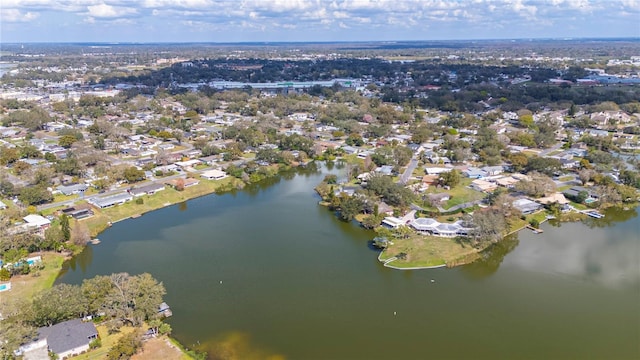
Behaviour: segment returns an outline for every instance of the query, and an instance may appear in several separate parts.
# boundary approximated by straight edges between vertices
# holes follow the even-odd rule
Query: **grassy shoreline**
[[[379,254],[378,259],[386,267],[401,270],[410,270],[429,269],[441,267],[454,267],[469,264],[481,258],[481,253],[491,247],[494,243],[487,243],[481,247],[475,247],[471,244],[459,241],[453,238],[431,236],[414,233],[407,239],[394,239],[392,244]],[[527,228],[531,220],[535,219],[541,224],[547,221],[547,212],[543,210],[527,216],[525,220],[519,219],[512,224],[510,229],[500,241],[511,235]],[[568,222],[579,221],[585,218],[585,214],[569,213],[563,215],[557,220],[561,222]],[[391,260],[400,253],[405,253],[407,258]]]

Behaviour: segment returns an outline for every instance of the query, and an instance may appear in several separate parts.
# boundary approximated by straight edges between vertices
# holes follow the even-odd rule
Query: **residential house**
[[[220,180],[227,177],[227,176],[226,172],[220,170],[214,169],[203,172],[203,173],[200,174],[201,177],[208,180]]]
[[[34,214],[30,214],[22,218],[25,222],[26,227],[30,228],[34,228],[42,230],[49,228],[51,221],[48,219],[39,215]]]
[[[428,198],[431,204],[437,204],[450,200],[451,198],[450,194],[446,193],[438,193],[436,194],[430,194],[429,193]]]
[[[461,172],[469,178],[474,179],[478,179],[482,178],[486,176],[486,173],[482,170],[478,168],[474,167],[469,167],[465,170]]]
[[[145,195],[152,195],[160,191],[165,190],[165,185],[163,184],[156,183],[152,183],[150,184],[131,189],[128,190],[129,194],[130,194],[135,197],[139,197]]]
[[[405,222],[401,219],[395,217],[389,216],[390,217],[385,217],[382,222],[382,226],[386,227],[387,228],[393,229],[397,228],[402,225],[405,225]]]
[[[434,219],[430,218],[418,218],[411,221],[410,226],[422,234],[444,237],[467,236],[472,231],[472,227],[462,221],[457,221],[454,223],[441,223]]]
[[[99,208],[105,208],[113,206],[122,204],[133,199],[133,196],[127,192],[123,192],[117,194],[101,197],[94,197],[89,199],[88,202],[93,205]]]
[[[36,340],[22,347],[20,351],[24,356],[25,359],[35,359],[39,356],[33,353],[39,349],[44,348],[56,355],[56,358],[62,359],[71,357],[87,351],[90,347],[89,344],[94,340],[98,338],[98,332],[92,322],[84,322],[80,319],[74,319],[46,327],[42,327],[38,329],[38,335]],[[44,352],[45,356],[48,353]]]
[[[555,203],[559,203],[557,204],[564,205],[569,204],[569,200],[567,200],[563,194],[558,192],[551,195],[537,199],[536,201],[541,204],[545,205]]]
[[[81,183],[79,184],[61,185],[56,188],[56,190],[63,194],[67,196],[75,194],[83,193],[84,191],[88,189],[88,185],[86,184]]]
[[[542,205],[538,203],[531,200],[525,198],[521,198],[516,200],[512,203],[514,207],[515,208],[520,211],[523,215],[526,215],[531,214],[541,209]]]
[[[489,176],[493,176],[501,174],[504,170],[503,166],[486,166],[481,169]]]
[[[498,188],[496,183],[495,183],[479,179],[475,179],[470,185],[470,187],[474,190],[482,192],[491,192]]]
[[[384,165],[375,169],[375,172],[378,173],[385,175],[392,175],[393,173],[393,166],[389,165]]]

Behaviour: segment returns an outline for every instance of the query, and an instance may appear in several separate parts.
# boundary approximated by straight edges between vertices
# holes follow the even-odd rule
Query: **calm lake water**
[[[176,338],[185,345],[207,350],[212,358],[263,359],[270,356],[296,359],[639,359],[640,355],[640,222],[635,210],[611,212],[605,219],[554,226],[546,223],[540,236],[525,231],[500,243],[479,262],[459,268],[415,271],[401,271],[384,268],[376,259],[377,253],[368,246],[374,234],[339,220],[319,204],[313,189],[329,171],[325,169],[288,175],[232,194],[207,196],[150,213],[136,219],[119,222],[100,235],[101,245],[92,246],[70,263],[58,282],[76,283],[99,274],[149,272],[167,287],[166,299],[175,314],[170,320]]]

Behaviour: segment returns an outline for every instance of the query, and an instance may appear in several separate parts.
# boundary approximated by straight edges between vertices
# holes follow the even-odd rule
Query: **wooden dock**
[[[526,229],[527,228],[531,230],[536,234],[543,233],[544,231],[542,229],[536,228],[530,225],[526,225]]]

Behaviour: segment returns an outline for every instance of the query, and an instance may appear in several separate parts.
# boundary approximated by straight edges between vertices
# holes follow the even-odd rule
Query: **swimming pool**
[[[7,291],[11,289],[11,283],[7,283],[5,284],[0,284],[0,292],[5,291]]]

